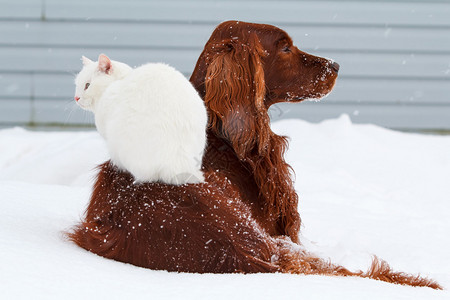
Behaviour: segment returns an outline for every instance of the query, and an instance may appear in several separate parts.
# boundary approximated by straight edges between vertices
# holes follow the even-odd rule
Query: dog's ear
[[[264,72],[261,57],[264,53],[256,35],[252,35],[245,44],[237,39],[229,39],[210,45],[210,61],[207,65],[205,83],[205,103],[209,111],[209,125],[216,133],[228,139],[231,143],[239,158],[247,157],[256,147],[257,155],[265,155],[270,136],[269,117],[264,103],[265,91]]]

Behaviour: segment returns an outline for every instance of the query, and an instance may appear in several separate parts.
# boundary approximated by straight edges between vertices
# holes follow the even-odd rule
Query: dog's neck
[[[252,209],[255,214],[260,215],[262,219],[268,219],[277,221],[269,223],[278,224],[276,228],[268,229],[275,234],[281,234],[288,235],[296,241],[300,220],[297,213],[298,197],[293,186],[293,182],[291,176],[291,168],[284,160],[284,153],[287,146],[287,139],[272,132],[270,136],[268,148],[264,156],[259,155],[257,144],[244,158],[239,158],[234,150],[231,142],[211,129],[207,130],[208,142],[203,161],[204,170],[219,171],[225,174],[231,182],[238,186],[242,197],[245,201]],[[286,232],[280,229],[286,227]],[[288,214],[293,211],[294,216]]]

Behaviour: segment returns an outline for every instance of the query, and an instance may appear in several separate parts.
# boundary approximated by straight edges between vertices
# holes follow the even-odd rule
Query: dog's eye
[[[287,45],[282,48],[282,52],[289,53],[291,52],[291,50],[289,46]]]
[[[86,83],[84,90],[87,90],[89,88],[90,84],[91,83]]]

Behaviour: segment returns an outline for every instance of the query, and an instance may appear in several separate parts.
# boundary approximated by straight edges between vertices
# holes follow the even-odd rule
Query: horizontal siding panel
[[[344,113],[348,114],[354,123],[375,123],[382,126],[394,128],[425,129],[439,129],[450,128],[450,106],[401,106],[381,104],[366,105],[364,104],[345,104],[335,105],[324,102],[317,103],[305,102],[307,103],[287,104],[280,104],[276,107],[272,108],[270,114],[273,121],[283,118],[300,118],[312,122],[319,122],[324,119],[335,118]],[[68,125],[75,124],[94,124],[94,118],[92,113],[84,111],[69,104],[62,104],[61,101],[53,100],[48,100],[44,101],[36,101],[35,108],[34,122],[47,124],[56,123]]]
[[[75,86],[74,82],[75,76],[71,74],[68,73],[64,74],[34,74],[35,89],[34,94],[35,98],[40,99],[54,99],[59,100],[63,103],[72,103],[73,101]]]
[[[378,104],[343,104],[335,105],[325,102],[313,103],[309,102],[294,104],[281,103],[271,109],[270,114],[273,121],[289,118],[299,118],[311,122],[319,122],[325,119],[336,118],[343,114],[349,115],[353,123],[370,123],[392,128],[416,130],[427,129],[446,129],[450,128],[450,106],[409,106]]]
[[[38,0],[0,0],[0,19],[26,18],[33,19],[37,19],[41,18],[42,12],[42,1]]]
[[[337,82],[336,86],[330,96],[324,101],[329,102],[335,102],[336,104],[352,102],[357,103],[370,103],[411,104],[435,104],[450,105],[450,84],[447,82],[424,82],[420,80],[390,80],[368,79],[364,80],[354,79],[339,78]],[[68,102],[72,101],[75,89],[73,75],[48,75],[42,74],[35,76],[36,87],[35,92],[35,97],[39,99],[57,99]]]
[[[46,19],[112,20],[154,21],[197,22],[218,23],[225,20],[234,19],[246,21],[281,24],[292,23],[352,24],[384,25],[423,26],[450,26],[450,3],[435,3],[431,5],[426,2],[407,2],[345,1],[345,3],[334,1],[224,1],[208,1],[204,0],[188,1],[149,1],[139,0],[129,1],[105,0],[82,0],[75,2],[52,0],[46,0]]]
[[[380,77],[385,76],[389,78],[393,78],[397,77],[402,78],[414,78],[427,79],[427,77],[446,80],[450,82],[450,54],[442,54],[436,55],[425,54],[403,53],[380,54],[376,53],[336,53],[317,50],[315,54],[325,56],[329,56],[341,65],[340,74],[344,76],[358,76],[362,77],[373,76]]]
[[[330,96],[324,101],[338,104],[351,102],[358,103],[369,103],[411,104],[435,104],[450,105],[450,84],[447,82],[429,82],[425,83],[419,80],[366,80],[339,78],[337,82],[336,86]],[[35,97],[39,99],[58,99],[62,101],[72,101],[75,87],[72,75],[36,75],[36,86]]]
[[[132,66],[137,66],[149,62],[164,62],[173,66],[185,74],[192,73],[201,50],[152,49],[126,49],[90,48],[86,49],[76,48],[31,48],[0,48],[0,57],[9,57],[0,67],[0,71],[11,70],[25,72],[30,71],[45,72],[78,72],[81,68],[80,57],[84,55],[96,61],[99,53],[105,53],[114,60],[122,61]],[[341,65],[341,77],[378,77],[387,76],[391,78],[410,78],[427,79],[427,77],[435,79],[450,80],[450,54],[431,55],[427,54],[391,54],[387,55],[375,53],[339,53],[317,50],[314,54],[333,58]]]
[[[33,46],[37,45],[52,47],[58,46],[71,47],[122,47],[135,48],[139,47],[192,48],[201,50],[214,29],[216,25],[185,24],[135,23],[45,22],[33,21],[29,22],[23,21],[18,22],[6,21],[0,23],[1,45],[26,46]],[[450,38],[441,38],[445,36],[450,36],[450,28],[383,28],[376,28],[317,26],[296,26],[288,25],[281,27],[292,36],[295,44],[302,48],[312,50],[329,49],[343,51],[400,52],[446,52],[450,55]]]
[[[71,102],[61,101],[53,99],[47,100],[38,100],[34,102],[34,108],[33,123],[44,124],[81,125],[85,125],[94,124],[94,116],[92,112],[86,111],[77,106],[74,101]]]
[[[96,61],[99,53],[104,53],[111,57],[111,59],[121,61],[133,66],[141,65],[148,62],[164,62],[169,64],[181,71],[190,74],[194,68],[200,54],[200,50],[182,50],[140,49],[133,50],[131,49],[110,49],[106,48],[98,49],[80,49],[72,48],[68,49],[60,48],[37,48],[32,47],[15,49],[5,48],[0,48],[0,57],[9,57],[0,66],[0,72],[7,70],[13,70],[16,72],[38,71],[43,72],[60,72],[74,73],[82,69],[81,56],[84,55]]]
[[[32,112],[31,101],[28,99],[11,99],[5,98],[7,99],[0,98],[0,124],[15,123],[27,123],[31,120],[32,116]]]
[[[182,72],[190,74],[194,68],[200,52],[199,50],[176,50],[146,49],[110,49],[105,48],[99,49],[88,49],[72,48],[68,49],[60,48],[37,48],[32,47],[14,49],[4,48],[0,48],[0,57],[8,57],[8,59],[4,64],[0,65],[0,72],[6,70],[13,70],[17,72],[39,71],[40,72],[63,72],[70,73],[77,72],[82,69],[81,56],[84,55],[96,61],[99,53],[106,53],[111,59],[121,61],[133,66],[140,65],[147,62],[165,62],[175,67]]]
[[[146,47],[173,48],[188,47],[201,50],[209,37],[215,26],[205,26],[197,24],[182,25],[180,24],[150,24],[128,23],[123,24],[119,23],[92,23],[86,22],[82,23],[72,22],[37,22],[39,21],[27,22],[23,21],[17,22],[0,22],[0,33],[2,37],[0,43],[4,45],[23,46],[33,46],[38,45],[52,47],[58,46],[69,47],[125,47],[129,48]]]
[[[336,86],[330,96],[323,101],[327,103],[339,104],[352,103],[370,103],[398,105],[450,105],[450,83],[437,81],[425,82],[418,80],[399,80],[365,79],[338,78]],[[30,86],[26,87],[26,85],[31,79],[27,76],[17,76],[15,84],[24,86],[20,94],[14,95],[18,99],[36,99],[36,101],[50,99],[59,101],[63,104],[68,104],[73,103],[74,89],[74,75],[67,73],[65,74],[33,74],[32,79],[34,87],[32,91]],[[0,95],[0,99],[11,99],[6,95]],[[25,83],[21,83],[20,80],[25,80]]]
[[[410,53],[419,52],[433,52],[438,53],[443,52],[450,53],[450,38],[446,39],[445,36],[450,37],[450,28],[394,28],[390,27],[382,28],[345,27],[311,26],[284,26],[282,27],[293,39],[294,43],[301,48],[305,48],[313,50],[326,49],[341,51],[348,51],[381,52],[385,53],[394,52],[405,52]]]
[[[4,99],[7,98],[11,99],[18,98],[31,98],[31,74],[0,74],[0,99]]]
[[[376,79],[358,79],[338,78],[337,83],[332,93],[323,101],[327,103],[341,104],[346,103],[366,103],[398,105],[433,105],[437,104],[450,106],[450,82],[441,82],[437,81],[425,82],[421,80],[398,80]]]

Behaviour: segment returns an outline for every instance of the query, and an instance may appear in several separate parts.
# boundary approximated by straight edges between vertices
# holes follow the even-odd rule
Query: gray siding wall
[[[133,65],[159,61],[169,63],[189,76],[204,45],[215,26],[222,21],[231,19],[272,24],[286,30],[301,49],[314,54],[335,59],[342,67],[335,91],[321,103],[284,104],[272,110],[272,118],[300,118],[314,122],[348,113],[355,123],[373,123],[389,127],[407,129],[450,129],[450,0],[442,1],[252,1],[195,0],[191,1],[44,0],[0,0],[0,125],[25,124],[92,124],[93,117],[75,106],[73,99],[74,76],[81,68],[80,55],[96,59],[99,53],[105,53],[114,59]]]

